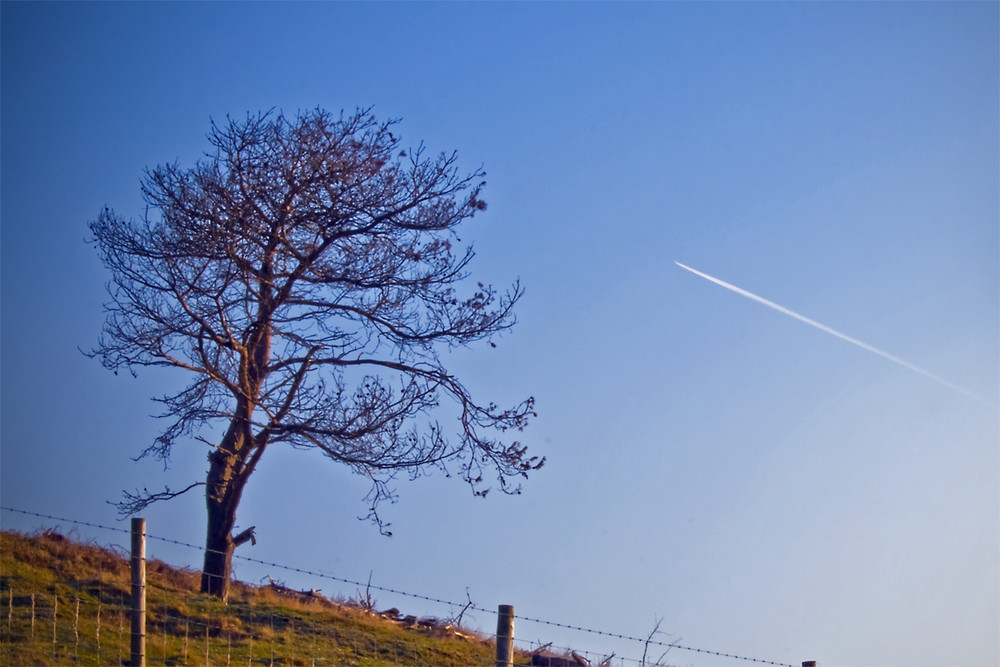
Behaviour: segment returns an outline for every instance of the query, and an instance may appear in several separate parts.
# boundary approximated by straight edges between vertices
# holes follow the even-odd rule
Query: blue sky
[[[399,485],[400,503],[386,509],[395,536],[388,540],[363,521],[365,482],[308,453],[271,451],[245,495],[238,523],[257,526],[258,544],[239,553],[422,594],[482,605],[513,604],[518,614],[627,635],[646,635],[655,624],[685,645],[792,663],[814,659],[825,665],[996,665],[1000,660],[1000,465],[997,404],[1000,334],[999,6],[995,3],[134,3],[4,3],[0,7],[2,390],[0,497],[8,507],[118,526],[112,506],[122,488],[181,486],[204,476],[205,450],[197,443],[176,452],[171,468],[130,460],[158,433],[152,398],[176,381],[168,372],[115,377],[78,352],[97,341],[107,275],[86,240],[88,223],[106,203],[122,213],[141,214],[138,180],[144,167],[175,160],[189,166],[203,154],[210,120],[257,110],[372,107],[378,116],[400,118],[404,141],[458,152],[468,169],[485,166],[489,208],[461,234],[478,250],[472,277],[501,286],[519,278],[528,290],[518,309],[519,325],[496,347],[456,352],[452,365],[478,395],[503,404],[534,394],[539,414],[523,440],[550,460],[518,497],[475,499],[459,482],[434,476]],[[873,345],[986,399],[984,403],[684,271],[676,260]],[[146,512],[150,533],[202,543],[204,501],[191,494]],[[523,622],[517,636],[638,657],[642,651]],[[198,566],[199,554],[160,545],[159,558]],[[28,530],[49,524],[4,511],[3,527]],[[676,650],[668,658],[677,665],[731,664]],[[378,602],[420,614],[440,611],[385,595]],[[237,576],[256,581],[266,572],[237,562]],[[81,537],[116,538],[76,527]]]

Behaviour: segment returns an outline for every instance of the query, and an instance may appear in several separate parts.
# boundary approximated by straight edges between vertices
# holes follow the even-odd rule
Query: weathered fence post
[[[818,667],[817,661],[803,661],[802,663],[802,667]]]
[[[499,605],[498,610],[498,620],[496,636],[496,667],[512,667],[513,663],[514,615],[513,605]]]
[[[145,558],[145,520],[141,518],[133,518],[131,522],[131,557],[130,561],[131,577],[131,648],[130,663],[131,667],[145,667],[146,663],[145,643],[146,617],[146,581]]]

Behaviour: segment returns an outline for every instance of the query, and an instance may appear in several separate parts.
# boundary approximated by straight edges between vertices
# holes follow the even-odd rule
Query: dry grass
[[[358,667],[386,667],[398,665],[460,667],[494,664],[495,650],[486,639],[434,619],[388,618],[351,604],[313,595],[304,595],[276,585],[253,586],[234,581],[229,605],[198,593],[200,574],[153,560],[147,562],[147,664],[152,665],[352,665]],[[103,665],[127,662],[129,655],[129,569],[127,556],[97,545],[77,543],[52,531],[31,535],[5,531],[0,534],[0,665]],[[517,662],[527,665],[529,657],[521,655]]]

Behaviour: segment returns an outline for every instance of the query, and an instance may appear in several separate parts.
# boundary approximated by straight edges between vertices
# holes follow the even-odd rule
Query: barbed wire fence
[[[235,581],[227,603],[208,596],[178,596],[178,590],[198,591],[201,574],[152,560],[146,564],[144,657],[148,665],[271,665],[321,666],[330,665],[403,665],[417,667],[436,664],[430,639],[453,641],[458,664],[492,666],[502,664],[495,660],[497,635],[467,630],[462,620],[474,612],[498,618],[498,610],[475,605],[470,596],[464,603],[421,594],[298,567],[235,554],[232,558],[317,581],[327,580],[355,588],[353,596],[333,598],[320,595],[316,589],[296,590],[269,576],[253,585]],[[104,556],[98,559],[98,574],[94,579],[50,582],[43,591],[18,590],[18,579],[0,571],[0,663],[17,665],[18,645],[45,646],[53,664],[95,665],[130,664],[133,641],[130,626],[133,609],[132,596],[121,575],[127,555],[102,547]],[[576,647],[513,638],[517,650],[513,664],[559,667],[655,667],[662,664],[671,651],[684,651],[742,662],[787,667],[798,665],[695,647],[659,638],[658,627],[644,637],[583,627],[530,616],[514,615],[518,629],[528,625],[569,631],[582,638]],[[372,597],[372,591],[431,604],[442,611],[440,617],[404,615],[394,608],[379,613]],[[1,511],[128,535],[128,529],[0,506]],[[146,539],[204,553],[204,547],[149,533]],[[624,655],[601,650],[608,640],[631,649]]]

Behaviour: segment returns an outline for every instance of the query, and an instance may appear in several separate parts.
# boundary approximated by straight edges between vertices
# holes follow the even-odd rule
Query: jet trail
[[[738,294],[753,300],[850,343],[855,345],[915,372],[925,376],[949,388],[988,405],[992,405],[989,401],[969,391],[904,360],[878,348],[849,336],[841,332],[745,290],[675,261],[676,265],[690,272]]]

